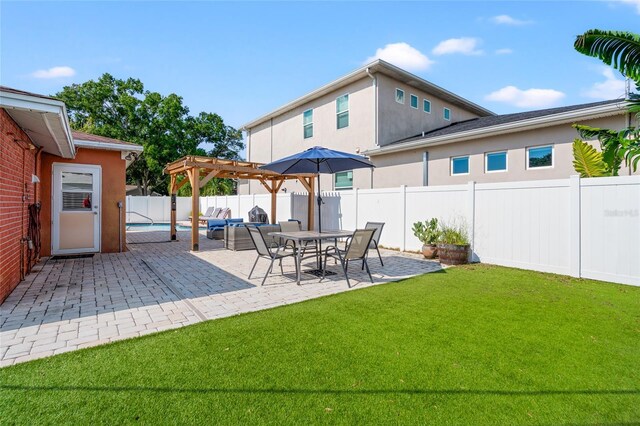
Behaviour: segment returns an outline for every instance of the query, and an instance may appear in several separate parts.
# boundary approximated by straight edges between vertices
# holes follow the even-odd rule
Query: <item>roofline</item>
[[[111,150],[127,152],[143,152],[143,147],[139,145],[128,145],[115,143],[111,143],[91,141],[79,139],[74,140],[76,146],[80,148],[100,149],[105,150]]]
[[[3,90],[4,88],[0,90],[0,107],[15,109],[32,110],[57,114],[59,117],[69,146],[62,147],[55,137],[53,139],[62,154],[64,158],[75,158],[74,141],[72,137],[65,103],[59,100],[52,98],[35,95],[30,95],[14,92],[10,90]],[[45,124],[50,129],[48,123],[45,118]]]
[[[427,137],[404,143],[400,142],[364,152],[363,155],[374,156],[405,151],[426,147],[435,146],[481,138],[485,137],[517,132],[525,129],[530,130],[546,126],[550,124],[561,124],[573,122],[579,119],[584,120],[592,119],[616,115],[620,113],[627,113],[625,100],[619,102],[555,114],[548,115],[491,126],[431,138]]]
[[[241,129],[248,130],[268,120],[276,117],[297,107],[359,79],[361,73],[363,78],[367,76],[367,70],[374,73],[379,72],[384,74],[384,70],[396,72],[416,81],[423,86],[427,86],[429,90],[440,96],[444,95],[453,98],[454,100],[480,115],[495,115],[495,113],[445,89],[404,70],[381,59],[377,59],[333,81],[266,114],[241,126]]]

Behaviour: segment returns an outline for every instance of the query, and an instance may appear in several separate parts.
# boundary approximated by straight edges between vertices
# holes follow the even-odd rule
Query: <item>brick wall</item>
[[[27,258],[25,245],[21,243],[21,239],[27,235],[28,221],[28,205],[33,203],[39,195],[34,193],[36,185],[31,184],[31,174],[39,174],[34,168],[36,164],[36,149],[29,149],[30,139],[17,125],[4,109],[0,108],[0,258],[0,303],[7,297],[20,281],[21,277],[20,265],[23,258],[23,272],[26,271]]]

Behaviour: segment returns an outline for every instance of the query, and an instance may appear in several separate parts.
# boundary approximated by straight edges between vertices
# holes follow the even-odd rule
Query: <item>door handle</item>
[[[97,210],[95,213],[94,211],[94,215],[98,215],[98,214]]]

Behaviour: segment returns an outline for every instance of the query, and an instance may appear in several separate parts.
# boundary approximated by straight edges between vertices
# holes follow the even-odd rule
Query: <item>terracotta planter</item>
[[[452,265],[467,264],[469,257],[469,245],[438,244],[437,246],[440,262],[445,264]]]
[[[436,257],[438,251],[437,249],[437,245],[433,244],[424,244],[422,247],[422,253],[426,259],[432,259]]]

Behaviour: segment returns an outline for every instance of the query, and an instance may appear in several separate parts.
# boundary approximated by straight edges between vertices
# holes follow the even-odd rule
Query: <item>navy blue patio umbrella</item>
[[[284,158],[261,166],[259,168],[274,171],[281,174],[318,173],[318,194],[317,199],[319,223],[319,232],[322,232],[321,217],[321,206],[322,202],[320,186],[320,173],[334,173],[361,168],[373,168],[375,167],[366,157],[334,150],[317,146]]]

